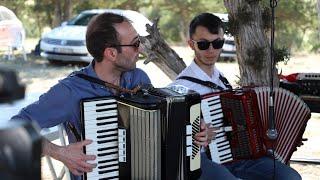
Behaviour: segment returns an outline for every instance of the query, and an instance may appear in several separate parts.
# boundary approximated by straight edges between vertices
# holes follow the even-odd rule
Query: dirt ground
[[[16,70],[22,83],[24,83],[27,87],[27,92],[45,92],[60,79],[69,74],[69,73],[82,67],[79,65],[54,65],[50,64],[44,59],[30,55],[27,61],[23,61],[22,58],[17,55],[15,60],[7,61],[0,53],[0,67],[10,68]],[[294,153],[293,158],[311,158],[320,160],[320,147],[319,143],[320,135],[320,113],[312,113],[312,116],[308,123],[304,136],[308,141],[304,143],[305,145],[299,148],[297,152]],[[292,56],[290,61],[286,65],[282,63],[278,67],[282,72],[285,75],[298,72],[311,72],[320,73],[319,67],[320,65],[320,55],[308,54],[300,54]],[[163,87],[172,81],[165,75],[153,64],[144,65],[142,61],[138,61],[137,66],[141,68],[147,72],[151,79],[152,83],[159,87]],[[302,175],[303,179],[312,180],[320,179],[320,165],[312,165],[300,163],[293,163],[290,165]],[[234,85],[237,80],[237,76],[239,76],[239,72],[237,62],[220,63],[217,63],[217,67],[221,69],[227,77]],[[191,62],[192,56],[192,52],[184,47],[175,47],[176,52],[185,59],[187,65]],[[43,179],[52,179],[49,172],[43,175]]]

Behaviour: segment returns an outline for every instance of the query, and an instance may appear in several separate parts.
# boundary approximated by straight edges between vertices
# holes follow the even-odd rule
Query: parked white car
[[[3,6],[0,6],[0,47],[5,48],[17,48],[22,47],[23,43],[25,39],[25,30],[22,24],[22,23],[13,12],[9,9]]]
[[[220,56],[222,60],[228,61],[229,60],[234,60],[236,57],[236,48],[234,40],[234,37],[229,34],[224,34],[225,42],[222,48],[222,51]],[[222,22],[227,23],[228,21],[228,14],[220,13],[212,13],[215,15],[219,17],[222,21]]]
[[[51,62],[53,61],[82,62],[91,62],[93,58],[88,52],[86,47],[85,36],[88,23],[92,17],[98,14],[105,12],[110,12],[124,15],[131,20],[133,25],[141,37],[148,35],[145,24],[153,24],[146,17],[139,13],[135,11],[130,10],[108,9],[94,9],[92,10],[87,10],[82,12],[77,16],[67,22],[62,23],[62,25],[53,29],[49,32],[43,35],[40,44],[41,56],[47,59]]]

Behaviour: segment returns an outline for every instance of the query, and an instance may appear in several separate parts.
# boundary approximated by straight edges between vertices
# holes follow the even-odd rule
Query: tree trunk
[[[63,19],[61,20],[65,21],[69,20],[71,18],[72,10],[72,4],[71,0],[65,0],[64,3],[64,8]]]
[[[158,29],[157,25],[158,23],[158,18],[153,24],[152,26],[148,25],[146,25],[148,33],[151,34],[145,37],[140,37],[144,51],[144,52],[147,57],[148,58],[144,61],[144,65],[150,62],[152,62],[156,65],[172,80],[174,80],[177,76],[186,66],[182,58],[180,58],[176,52],[170,48],[170,47],[164,40],[161,36]]]
[[[239,10],[241,9],[251,16],[249,16],[250,21],[246,23],[239,23],[236,29],[236,33],[234,35],[237,52],[237,59],[239,64],[240,76],[241,77],[240,82],[240,86],[256,85],[260,86],[264,85],[265,86],[270,84],[270,72],[271,66],[270,44],[263,25],[262,14],[262,9],[260,6],[258,1],[248,4],[246,0],[224,0],[224,3],[229,15],[229,19],[232,19],[236,22],[243,22],[243,18],[239,20]],[[273,77],[274,81],[274,85],[278,85],[277,70],[276,68]]]
[[[59,0],[53,0],[52,2],[54,5],[54,16],[53,18],[52,27],[56,27],[60,25],[62,17],[61,8],[61,1]]]
[[[320,0],[317,0],[317,7],[318,21],[318,25],[319,23],[318,28],[318,40],[320,40]]]

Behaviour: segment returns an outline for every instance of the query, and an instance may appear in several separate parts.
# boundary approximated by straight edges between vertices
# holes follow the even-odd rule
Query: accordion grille
[[[133,179],[161,179],[161,137],[160,110],[147,111],[139,109],[140,108],[130,107],[130,126],[131,154],[131,174]]]

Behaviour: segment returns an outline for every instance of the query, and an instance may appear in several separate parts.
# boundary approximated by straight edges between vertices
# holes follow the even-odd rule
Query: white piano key
[[[114,123],[102,125],[98,125],[94,123],[90,124],[88,124],[87,123],[86,128],[85,132],[98,132],[96,131],[101,130],[114,129],[118,127],[118,123]]]
[[[106,131],[97,133],[97,130],[91,131],[86,131],[85,134],[86,137],[96,137],[98,140],[98,135],[100,139],[102,135],[103,136],[117,136],[117,130],[114,130],[110,129],[110,131]]]
[[[112,111],[104,112],[92,112],[94,111],[84,113],[84,120],[86,121],[93,120],[97,120],[98,117],[107,117],[116,116],[117,114],[117,110],[110,110]]]
[[[222,113],[221,114],[209,115],[213,118],[211,119],[218,119],[223,118],[223,114]]]
[[[117,153],[115,154],[114,154],[103,156],[96,156],[96,159],[94,160],[87,161],[88,163],[95,164],[99,164],[99,160],[100,162],[103,161],[111,161],[118,160],[118,156],[119,157]]]
[[[89,173],[87,173],[87,179],[91,179],[90,180],[95,178],[99,179],[106,178],[110,177],[119,176],[119,170],[115,169],[116,170],[108,173],[100,174],[99,175],[99,171],[93,171]]]
[[[104,151],[97,151],[97,149],[86,149],[87,154],[88,153],[92,152],[96,152],[97,154],[112,153],[118,153],[118,149],[116,146],[115,148],[103,150]]]
[[[186,135],[191,135],[192,133],[192,126],[191,125],[187,125],[186,128]]]
[[[113,146],[116,147],[118,146],[118,142],[116,141],[106,143],[100,144],[99,144],[95,141],[92,142],[92,143],[86,146],[87,147],[85,148],[90,150],[96,148],[96,149],[100,148],[113,147]]]
[[[192,145],[192,136],[186,136],[186,144],[187,146]]]
[[[186,149],[186,156],[191,156],[192,154],[192,146],[188,146]]]
[[[106,162],[98,163],[97,168],[98,169],[103,170],[101,169],[105,170],[109,169],[111,167],[115,167],[119,166],[119,162],[117,161],[108,161],[110,162]]]
[[[227,139],[224,135],[223,137],[217,138],[214,140],[217,144],[221,142],[227,141]]]
[[[221,157],[226,154],[231,154],[231,149],[226,149],[228,150],[220,151],[218,153],[220,157]]]
[[[229,141],[224,141],[226,142],[223,142],[219,144],[216,145],[218,146],[224,146],[229,144]]]

